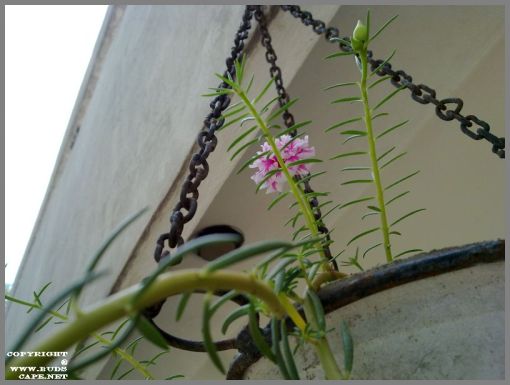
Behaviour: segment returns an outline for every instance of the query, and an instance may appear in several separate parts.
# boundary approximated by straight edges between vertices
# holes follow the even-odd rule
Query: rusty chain
[[[209,170],[207,159],[210,153],[214,151],[217,143],[216,131],[222,127],[224,120],[221,116],[230,103],[230,98],[224,94],[215,97],[210,104],[211,111],[206,117],[202,128],[197,137],[199,151],[193,154],[189,166],[189,172],[181,188],[179,200],[174,208],[170,217],[170,231],[159,236],[157,240],[154,255],[155,262],[159,263],[171,254],[164,248],[166,240],[170,248],[174,248],[183,244],[182,232],[184,225],[193,218],[198,207],[197,202],[199,195],[198,188],[202,181],[207,177]],[[223,76],[235,78],[235,69],[234,62],[239,59],[244,47],[244,42],[248,37],[254,10],[254,6],[246,6],[241,23],[235,36],[234,45],[231,50],[231,54],[226,60],[226,69]],[[150,319],[153,326],[157,328],[170,346],[176,347],[185,350],[206,352],[204,342],[186,340],[172,335],[159,328],[153,320],[160,312],[165,300],[143,310],[143,314]],[[236,338],[215,342],[216,350],[225,350],[239,347]],[[223,81],[217,88],[231,88]]]
[[[272,45],[272,40],[267,25],[266,19],[261,6],[256,6],[254,16],[258,23],[261,36],[261,43],[266,49],[265,57],[270,66],[269,72],[271,77],[275,79],[274,81],[278,96],[278,102],[281,108],[291,100],[284,86],[281,69],[276,64],[277,57]],[[322,215],[317,197],[313,197],[308,201],[318,225],[318,231],[325,236],[325,245],[323,248],[325,257],[330,260],[335,270],[339,271],[337,263],[333,258],[329,246],[331,240],[328,229],[322,220]],[[287,110],[285,110],[282,115],[283,120],[286,127],[290,128],[296,124],[293,115]],[[304,188],[304,192],[307,194],[314,192],[310,184],[309,178],[303,182]],[[293,137],[297,136],[297,131],[294,130],[289,133]]]
[[[184,225],[194,217],[198,206],[197,201],[199,196],[198,187],[207,176],[209,171],[207,158],[217,145],[216,131],[222,127],[224,120],[221,116],[230,103],[229,95],[219,95],[210,102],[211,111],[205,118],[203,128],[197,136],[198,151],[193,155],[189,165],[189,173],[182,186],[178,203],[174,207],[170,219],[170,231],[159,236],[154,253],[154,258],[158,263],[171,253],[165,249],[165,241],[170,249],[184,244],[182,233]],[[462,132],[475,140],[485,139],[493,145],[492,151],[501,158],[505,157],[505,139],[497,137],[490,132],[490,125],[473,115],[464,116],[460,114],[464,102],[458,98],[436,99],[436,91],[425,85],[412,83],[412,77],[402,70],[392,71],[391,64],[387,62],[375,73],[380,76],[391,75],[391,83],[396,87],[404,86],[410,89],[412,99],[422,104],[433,103],[436,107],[436,113],[440,119],[448,121],[455,119],[460,122]],[[261,43],[266,49],[266,59],[270,65],[270,75],[275,78],[275,85],[279,97],[278,102],[281,107],[290,101],[284,86],[281,70],[276,64],[277,57],[271,44],[271,38],[261,6],[248,5],[245,9],[230,55],[226,60],[227,68],[223,75],[235,77],[235,60],[239,59],[250,31],[252,17],[258,22],[261,35]],[[289,12],[320,35],[324,34],[327,41],[332,42],[332,38],[339,37],[339,30],[334,27],[326,27],[324,22],[314,19],[311,13],[301,10],[299,6],[291,5],[281,5],[282,10]],[[184,340],[166,333],[151,321],[168,341],[170,345],[186,350],[205,351],[202,342]],[[321,220],[321,213],[318,200],[314,197],[309,202],[319,225],[318,231],[326,235],[326,241],[329,241],[329,231]],[[237,348],[242,350],[244,345],[239,338],[215,342],[218,350]],[[144,310],[143,314],[152,320],[159,314],[164,303],[162,302]],[[287,109],[282,115],[285,126],[289,128],[295,124],[293,116]],[[373,53],[368,51],[369,59],[372,71],[382,64],[383,60],[372,59]],[[314,191],[306,180],[304,191],[309,194]],[[228,84],[222,82],[217,88],[230,88]],[[325,246],[326,257],[331,258],[329,247]],[[345,51],[350,49],[345,45],[340,44],[340,48]],[[475,131],[470,129],[474,124],[480,126]],[[455,108],[449,110],[447,105],[454,104]],[[332,259],[333,266],[338,269],[336,262]],[[298,134],[294,130],[290,135],[294,136]],[[242,297],[236,300],[243,302]]]
[[[198,135],[197,140],[199,151],[193,155],[189,165],[189,173],[182,186],[179,200],[172,212],[170,219],[170,231],[161,235],[157,240],[154,255],[156,262],[169,255],[169,251],[164,249],[164,244],[167,240],[169,248],[174,248],[183,244],[182,232],[184,225],[193,218],[197,209],[197,200],[199,195],[198,188],[202,181],[207,177],[209,170],[207,159],[210,153],[214,151],[217,143],[216,131],[222,127],[224,120],[221,116],[223,112],[230,104],[230,97],[224,94],[215,97],[210,104],[211,111],[205,119],[203,128]],[[231,55],[227,58],[226,63],[227,68],[224,73],[225,78],[229,74],[233,79],[235,76],[235,60],[239,59],[244,47],[244,42],[247,38],[251,27],[251,20],[253,16],[253,7],[247,6],[243,15],[241,24],[235,36],[234,45],[231,51]],[[231,88],[223,81],[217,88]]]
[[[490,127],[488,123],[480,119],[474,115],[463,116],[460,112],[463,106],[463,101],[459,98],[447,98],[440,100],[437,99],[435,90],[423,84],[413,84],[412,77],[402,70],[393,70],[390,63],[386,62],[381,68],[377,70],[376,74],[380,76],[391,76],[391,84],[397,88],[402,87],[408,88],[411,92],[412,99],[422,104],[426,104],[431,103],[435,105],[435,111],[437,116],[442,120],[449,121],[455,119],[460,122],[461,131],[473,140],[479,140],[484,139],[492,144],[492,151],[501,158],[505,158],[505,138],[496,136],[490,132]],[[311,26],[316,33],[320,35],[325,33],[325,37],[328,42],[336,42],[331,38],[339,37],[339,32],[337,28],[332,27],[326,28],[325,23],[319,20],[314,19],[311,13],[303,10],[297,5],[282,5],[281,9],[289,12],[296,18],[300,19],[304,25]],[[368,56],[372,72],[385,62],[380,59],[373,59],[373,53],[368,50]],[[340,43],[340,48],[344,51],[348,51],[349,47],[347,45]],[[479,126],[475,129],[470,129],[474,124]],[[344,37],[345,40],[349,40],[349,37]]]

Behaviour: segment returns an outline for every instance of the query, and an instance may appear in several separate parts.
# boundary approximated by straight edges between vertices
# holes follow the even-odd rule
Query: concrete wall
[[[86,290],[83,302],[90,303],[118,289],[135,284],[154,269],[152,254],[157,235],[168,230],[168,216],[177,199],[195,137],[208,110],[207,101],[198,96],[216,83],[213,72],[221,72],[244,7],[238,6],[126,6],[112,9],[82,93],[71,121],[52,182],[13,291],[19,298],[31,298],[31,292],[51,280],[53,293],[81,273],[94,250],[121,220],[148,204],[151,209],[117,240],[101,263],[111,274]],[[398,148],[409,152],[407,161],[388,171],[387,181],[417,166],[421,171],[409,185],[412,192],[399,210],[427,207],[427,211],[408,221],[398,248],[417,247],[429,249],[504,236],[504,162],[491,153],[489,143],[476,142],[461,134],[457,123],[438,120],[431,105],[423,106],[411,100],[404,91],[386,110],[391,113],[389,125],[402,115],[412,123],[398,137]],[[436,89],[440,98],[458,96],[465,100],[464,114],[475,114],[490,123],[493,133],[504,136],[504,20],[502,7],[372,7],[372,19],[378,25],[397,12],[401,17],[374,45],[375,54],[382,59],[397,48],[393,66],[408,71],[418,84],[422,82]],[[343,109],[328,103],[337,94],[320,91],[329,84],[355,79],[356,69],[349,59],[321,60],[335,49],[287,13],[277,12],[270,25],[278,60],[291,96],[301,98],[295,113],[297,120],[314,120],[310,136],[322,158],[360,145],[352,143],[341,147],[337,134],[323,134],[323,129],[335,122],[360,113],[356,105]],[[199,211],[185,229],[185,237],[207,225],[225,223],[241,228],[248,242],[266,238],[288,238],[288,232],[282,226],[289,214],[284,204],[268,213],[265,209],[270,198],[262,193],[249,200],[254,188],[246,173],[235,176],[235,163],[229,162],[224,150],[239,128],[221,132],[217,149],[210,157],[211,172],[200,188]],[[161,377],[181,373],[192,379],[221,378],[202,354],[172,351],[155,373]],[[342,34],[349,34],[357,19],[365,16],[365,6],[307,6],[314,16],[340,28]],[[172,322],[176,300],[170,299],[157,321],[178,335],[199,339],[199,310],[188,309],[185,322]],[[338,171],[350,163],[330,164],[327,178],[318,178],[314,185],[317,190],[332,191],[333,200],[341,202],[363,195],[363,191],[339,186],[345,176]],[[348,237],[364,226],[357,209],[330,216],[328,224],[339,235],[333,249],[340,252]],[[269,76],[262,49],[257,45],[248,47],[248,70],[262,85]],[[24,310],[12,305],[8,309],[5,332],[8,345],[27,320]],[[365,261],[366,268],[380,263],[385,259],[378,253]],[[192,256],[181,267],[201,266],[204,261]],[[141,358],[155,350],[145,344],[139,352]],[[69,144],[77,126],[81,126],[72,149]],[[381,93],[391,91],[391,85],[381,88]],[[111,362],[100,376],[106,378]],[[248,148],[245,159],[257,149]],[[222,354],[226,361],[233,352]],[[100,366],[90,373],[100,373]]]

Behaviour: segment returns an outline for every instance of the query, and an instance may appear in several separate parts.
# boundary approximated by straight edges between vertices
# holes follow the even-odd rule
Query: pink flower
[[[294,162],[315,156],[315,148],[308,145],[308,136],[296,139],[286,146],[285,145],[291,141],[292,137],[289,135],[283,135],[275,140],[277,146],[281,153],[283,160],[287,165]],[[249,167],[258,169],[256,173],[250,178],[258,185],[270,171],[279,168],[278,161],[269,144],[266,142],[261,145],[261,150],[256,153],[261,154],[269,151],[269,153],[255,160]],[[286,181],[285,177],[281,171],[271,176],[262,184],[261,189],[267,189],[266,193],[277,192],[281,192]],[[306,164],[301,164],[289,167],[289,171],[292,176],[302,176],[310,173],[310,163]]]

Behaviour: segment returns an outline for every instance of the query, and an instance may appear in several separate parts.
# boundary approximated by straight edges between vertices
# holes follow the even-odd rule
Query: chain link
[[[225,123],[221,115],[231,102],[227,95],[218,95],[210,103],[211,112],[206,116],[202,131],[197,135],[198,152],[193,155],[189,165],[189,172],[181,188],[179,199],[170,216],[170,229],[168,233],[161,234],[156,242],[154,258],[158,263],[164,258],[169,256],[170,252],[164,249],[166,241],[170,249],[184,244],[182,234],[184,225],[193,218],[197,210],[199,193],[198,188],[209,172],[208,157],[214,150],[217,144],[215,133]],[[412,99],[422,104],[434,103],[439,118],[448,121],[455,119],[459,121],[463,133],[475,140],[485,139],[493,144],[493,150],[501,159],[505,157],[505,139],[497,137],[490,132],[490,125],[473,115],[464,116],[460,113],[464,102],[458,98],[436,99],[436,91],[425,85],[412,83],[412,77],[401,70],[393,71],[390,63],[386,63],[376,72],[380,76],[391,75],[391,83],[396,87],[404,86],[410,89]],[[225,76],[235,77],[234,61],[240,57],[244,47],[244,42],[248,36],[253,15],[258,22],[260,27],[262,45],[266,48],[266,58],[270,66],[270,75],[275,78],[276,89],[279,97],[278,101],[281,107],[289,102],[289,96],[284,87],[281,70],[276,64],[277,57],[271,44],[271,38],[261,6],[247,5],[240,26],[236,34],[231,54],[226,60]],[[283,11],[288,11],[306,25],[311,26],[317,34],[324,34],[328,41],[339,36],[339,30],[334,27],[326,27],[324,22],[314,19],[310,12],[302,11],[298,5],[281,5]],[[178,346],[184,349],[202,351],[203,347],[200,342],[182,340],[167,333],[163,333],[171,346]],[[329,231],[322,221],[318,199],[313,197],[309,203],[319,224],[318,230],[325,235],[329,244]],[[143,314],[152,319],[160,313],[164,300],[144,310]],[[286,127],[290,128],[295,124],[293,115],[287,109],[282,116]],[[372,58],[372,52],[369,51],[369,61],[373,71],[384,62]],[[232,340],[217,342],[219,350],[232,348],[233,344]],[[305,193],[314,192],[307,180],[304,184]],[[222,82],[217,88],[230,88],[227,83]],[[326,244],[325,251],[327,257],[331,258],[330,251]],[[345,51],[349,48],[341,43],[340,48]],[[332,260],[334,267],[338,270],[336,262]],[[474,125],[480,126],[475,130],[471,129]],[[298,133],[292,131],[293,137]]]
[[[447,98],[440,100],[437,99],[435,90],[423,84],[414,84],[412,77],[402,70],[393,70],[391,65],[388,61],[380,68],[375,73],[380,76],[391,76],[391,82],[394,87],[405,87],[410,90],[412,99],[422,104],[434,103],[436,115],[441,119],[446,121],[457,120],[460,124],[461,131],[469,137],[475,140],[485,139],[492,144],[492,151],[501,158],[505,158],[505,138],[497,136],[491,133],[489,124],[474,115],[463,116],[461,112],[463,105],[462,99],[458,98]],[[314,31],[320,35],[324,33],[327,41],[332,42],[332,37],[339,37],[339,33],[338,29],[333,27],[325,28],[324,22],[314,19],[311,13],[306,11],[302,11],[300,7],[296,5],[282,5],[281,9],[290,13],[296,18],[301,19],[302,23],[308,26],[312,26]],[[384,63],[384,60],[377,59],[373,59],[373,53],[369,50],[368,55],[372,72]],[[344,44],[340,44],[340,48],[344,51],[348,51],[349,47]],[[344,37],[345,40],[349,40],[349,37]]]
[[[276,64],[277,57],[271,43],[272,41],[267,25],[266,19],[261,6],[256,6],[254,16],[258,23],[261,34],[261,43],[266,49],[266,59],[270,65],[270,76],[275,79],[275,87],[279,96],[278,101],[281,108],[291,100],[285,88],[283,82],[281,69]],[[322,214],[319,206],[319,202],[317,198],[313,196],[308,202],[318,224],[318,230],[321,234],[325,234],[325,244],[323,248],[324,254],[327,259],[331,261],[333,267],[338,271],[338,267],[337,263],[333,258],[329,246],[331,240],[328,229],[322,220]],[[283,120],[286,127],[290,128],[296,124],[293,115],[287,110],[285,110],[282,115]],[[303,182],[304,188],[304,192],[307,194],[314,192],[308,179]],[[297,131],[293,130],[288,133],[293,137],[297,136]],[[297,176],[295,180],[301,180]]]
[[[224,120],[221,116],[223,112],[230,104],[230,98],[226,95],[219,95],[210,102],[211,111],[205,118],[201,132],[197,136],[197,143],[200,150],[192,156],[189,165],[189,172],[181,188],[179,199],[170,216],[170,229],[168,233],[161,234],[157,240],[154,252],[154,258],[157,263],[170,255],[169,251],[164,249],[166,241],[170,249],[184,244],[182,234],[184,225],[193,218],[198,207],[197,201],[199,196],[198,188],[203,180],[207,177],[209,170],[207,159],[210,153],[214,151],[217,144],[215,133],[224,124]],[[226,69],[223,76],[235,78],[235,60],[239,59],[244,47],[244,42],[248,37],[254,10],[254,6],[246,6],[239,29],[236,33],[231,54],[226,60]],[[206,351],[203,342],[192,341],[181,339],[163,331],[152,321],[160,312],[165,301],[164,300],[143,310],[143,314],[148,317],[170,345],[181,349],[195,351]],[[218,351],[235,348],[235,339],[214,342]],[[217,88],[231,88],[223,81]]]
[[[169,248],[176,248],[184,243],[182,235],[184,225],[193,219],[198,207],[197,201],[199,196],[198,188],[203,180],[207,177],[209,170],[207,159],[210,153],[214,151],[217,144],[215,133],[224,124],[224,120],[221,116],[223,112],[230,104],[230,98],[226,95],[219,95],[210,102],[211,112],[205,117],[203,129],[197,136],[197,143],[200,150],[192,156],[189,166],[189,172],[182,186],[178,202],[174,208],[170,217],[170,231],[161,235],[157,240],[154,255],[156,262],[169,255],[169,251],[164,249],[166,241]],[[248,36],[253,16],[254,6],[247,6],[243,15],[241,24],[235,36],[234,45],[231,51],[231,55],[226,60],[227,68],[223,75],[234,78],[235,74],[234,60],[239,59],[244,47],[244,42]],[[228,84],[222,82],[217,88],[230,88]]]

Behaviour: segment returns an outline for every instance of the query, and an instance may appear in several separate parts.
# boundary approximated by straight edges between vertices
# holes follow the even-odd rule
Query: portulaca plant
[[[362,255],[381,246],[389,263],[396,257],[418,250],[408,250],[395,255],[391,243],[391,236],[400,234],[394,227],[408,217],[423,210],[414,210],[402,217],[390,219],[388,206],[408,192],[392,192],[416,172],[386,185],[383,179],[383,170],[406,154],[393,155],[395,147],[379,150],[377,140],[405,124],[400,123],[376,133],[373,121],[384,114],[378,110],[401,90],[396,90],[372,106],[369,101],[369,91],[386,79],[368,80],[379,68],[369,72],[367,53],[369,44],[392,22],[393,18],[374,34],[370,34],[370,14],[365,21],[357,24],[351,38],[337,39],[343,50],[334,53],[327,58],[347,57],[360,69],[360,80],[332,85],[328,90],[358,87],[356,95],[333,100],[334,104],[357,102],[362,106],[363,115],[334,124],[328,131],[340,129],[342,134],[364,142],[359,151],[339,153],[331,162],[364,156],[371,166],[350,166],[350,171],[364,172],[366,176],[344,182],[344,184],[372,184],[373,195],[334,206],[318,218],[309,201],[329,195],[323,192],[310,192],[304,187],[306,182],[323,174],[312,172],[314,163],[320,163],[313,145],[313,136],[303,131],[311,122],[300,122],[289,128],[281,128],[276,123],[281,114],[295,104],[295,99],[273,111],[278,96],[265,104],[261,102],[273,83],[273,78],[253,96],[254,79],[246,80],[244,59],[235,63],[235,75],[227,77],[216,75],[229,87],[213,89],[207,96],[227,95],[240,99],[225,111],[223,129],[239,124],[244,130],[228,147],[232,160],[256,144],[260,149],[241,166],[239,171],[251,169],[255,190],[276,195],[267,208],[280,204],[286,196],[293,199],[290,208],[294,212],[287,223],[292,229],[292,241],[267,241],[245,246],[227,253],[199,269],[171,270],[184,258],[205,245],[238,242],[240,237],[235,234],[209,235],[192,240],[177,248],[171,256],[161,261],[157,269],[137,286],[122,291],[86,311],[77,307],[81,289],[99,275],[95,271],[105,250],[113,240],[135,217],[123,224],[106,242],[95,255],[83,279],[71,286],[54,300],[43,306],[40,298],[43,290],[35,295],[34,301],[25,301],[12,297],[6,298],[40,312],[10,351],[15,351],[22,348],[34,330],[48,323],[48,317],[59,319],[63,324],[60,329],[33,349],[39,351],[61,351],[78,345],[69,365],[69,374],[77,379],[84,368],[109,354],[115,354],[118,359],[112,378],[117,379],[125,374],[119,374],[118,367],[122,361],[145,378],[154,378],[149,369],[161,355],[142,361],[136,359],[130,346],[122,348],[132,330],[138,329],[143,336],[167,352],[168,342],[140,311],[172,295],[181,295],[176,318],[180,319],[193,292],[205,292],[202,326],[203,339],[210,358],[219,371],[226,373],[211,336],[211,321],[215,313],[228,301],[241,293],[249,302],[232,312],[224,320],[221,330],[225,334],[236,319],[246,318],[253,341],[263,355],[277,365],[284,379],[299,379],[301,374],[293,357],[303,344],[312,344],[327,379],[349,379],[354,364],[353,342],[345,322],[334,326],[340,330],[341,340],[335,340],[326,324],[324,310],[317,294],[323,284],[348,276],[337,269],[336,257],[324,252],[333,241],[329,235],[320,231],[329,213],[356,204],[368,204],[368,217],[377,217],[379,224],[354,236],[346,246],[353,244],[369,234],[379,231],[382,241],[367,248]],[[7,378],[16,378],[16,374],[8,367],[45,365],[49,357],[8,358],[6,365]],[[228,268],[254,256],[263,256],[247,271],[233,271]],[[259,313],[271,319],[271,340],[263,335],[258,323]],[[340,365],[333,354],[330,344],[343,344],[344,360]],[[125,320],[114,331],[98,334],[97,330],[118,320]],[[81,358],[95,343],[104,347],[99,353]],[[358,257],[358,247],[355,255],[342,262],[362,268]],[[361,124],[359,128],[345,129],[348,124]],[[63,302],[67,307],[65,312],[60,311]],[[298,289],[298,282],[303,282],[304,289]]]

